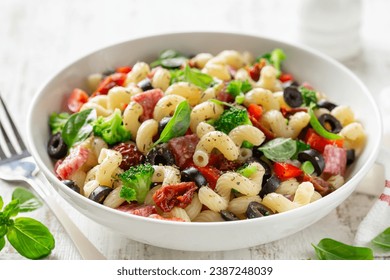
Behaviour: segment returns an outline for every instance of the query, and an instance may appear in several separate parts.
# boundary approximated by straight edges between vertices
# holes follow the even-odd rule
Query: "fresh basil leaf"
[[[259,148],[258,150],[262,151],[265,157],[275,162],[279,162],[284,161],[291,158],[296,152],[297,147],[296,142],[296,141],[290,138],[276,138],[268,142]]]
[[[43,205],[43,203],[31,192],[23,188],[17,188],[13,191],[12,196],[12,200],[17,199],[19,200],[19,204],[18,209],[19,207],[19,212],[29,212],[37,209]]]
[[[4,203],[2,198],[0,195],[0,212],[2,210]]]
[[[207,74],[201,72],[197,69],[193,68],[190,68],[187,64],[184,70],[184,81],[188,82],[197,86],[204,90],[208,88],[214,81],[213,77]]]
[[[157,60],[152,62],[150,65],[153,69],[153,67],[161,66],[165,68],[172,69],[178,68],[180,67],[188,61],[188,58],[180,53],[174,50],[169,49],[162,52]]]
[[[295,153],[292,157],[292,159],[297,159],[298,153],[299,153],[306,150],[310,149],[310,145],[300,140],[295,140],[297,148],[296,147],[296,151]]]
[[[19,213],[19,201],[20,200],[17,199],[13,200],[5,206],[3,213],[3,218],[8,219],[15,216]]]
[[[91,123],[96,119],[96,111],[93,109],[87,109],[74,114],[70,117],[64,126],[62,132],[62,137],[67,146],[71,147],[75,144],[84,140],[88,138],[92,131],[92,127]]]
[[[335,240],[329,238],[325,238],[320,241],[317,245],[312,244],[315,250],[317,256],[319,260],[373,260],[373,252],[370,248],[364,247],[358,247],[345,244]]]
[[[0,237],[0,251],[4,248],[5,244],[5,238],[4,237]]]
[[[165,68],[171,69],[172,68],[178,68],[180,67],[188,61],[188,59],[184,57],[176,57],[174,58],[164,59],[160,61],[160,65]]]
[[[176,51],[171,49],[167,49],[167,50],[162,51],[159,56],[159,59],[165,59],[178,57],[183,56],[182,54]]]
[[[388,228],[378,235],[372,240],[372,244],[373,243],[381,247],[388,249],[390,249],[390,227]]]
[[[160,138],[156,141],[154,145],[161,143],[167,143],[170,139],[184,135],[188,129],[190,124],[190,118],[191,108],[187,100],[183,100],[185,101],[180,102],[176,108],[173,116],[167,124],[161,133]]]
[[[45,257],[51,253],[55,246],[55,242],[54,238],[46,226],[34,219],[26,217],[22,217],[20,218],[16,218],[13,226],[9,227],[7,235],[7,239],[16,250],[23,256],[30,259],[39,259]]]
[[[4,222],[4,224],[0,224],[0,238],[4,237],[6,234],[8,230],[7,226]]]
[[[70,114],[65,112],[57,114],[55,111],[54,113],[52,113],[49,119],[49,124],[51,131],[52,134],[57,134],[55,133],[61,132],[65,124],[69,118],[70,116]]]

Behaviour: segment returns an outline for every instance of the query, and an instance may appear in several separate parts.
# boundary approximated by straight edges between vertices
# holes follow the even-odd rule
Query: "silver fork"
[[[54,189],[40,172],[32,157],[29,153],[0,95],[0,179],[8,181],[21,181],[26,183],[31,186],[34,190],[50,208],[62,225],[74,243],[80,254],[83,259],[94,260],[102,260],[106,259],[97,249],[85,236],[58,204],[57,195]]]

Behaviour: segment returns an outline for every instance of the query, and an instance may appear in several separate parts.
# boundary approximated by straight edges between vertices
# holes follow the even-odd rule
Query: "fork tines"
[[[22,154],[26,151],[26,147],[17,129],[3,100],[0,95],[0,160],[2,160],[16,156]]]

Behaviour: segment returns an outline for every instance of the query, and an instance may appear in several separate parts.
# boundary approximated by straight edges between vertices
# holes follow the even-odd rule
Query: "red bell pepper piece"
[[[288,163],[282,162],[275,162],[273,166],[275,174],[279,179],[283,181],[300,176],[304,173],[303,172],[301,169],[294,165]]]
[[[325,138],[316,133],[313,128],[309,128],[305,136],[304,140],[308,145],[309,143],[310,147],[322,153],[323,153],[326,145],[335,145],[341,148],[342,147],[344,142],[343,139],[339,139],[333,140]]]
[[[253,104],[249,104],[249,107],[248,105],[247,110],[249,115],[257,120],[259,120],[261,118],[263,111],[263,110],[262,106],[252,103]]]
[[[88,100],[89,97],[87,93],[84,91],[78,88],[75,88],[68,99],[67,104],[70,111],[74,113],[79,112],[79,111],[83,104],[85,104]]]

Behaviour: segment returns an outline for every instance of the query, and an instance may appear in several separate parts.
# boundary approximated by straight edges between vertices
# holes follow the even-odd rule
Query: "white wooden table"
[[[92,0],[81,1],[73,0],[0,0],[0,92],[10,108],[19,129],[24,136],[26,113],[33,96],[41,84],[67,64],[85,54],[104,46],[140,36],[177,31],[228,31],[264,35],[295,42],[297,35],[296,1],[280,0],[275,1],[255,0],[189,0],[185,1],[163,0],[120,0],[114,1]],[[298,233],[287,238],[264,245],[241,250],[218,252],[189,252],[169,250],[143,244],[133,241],[99,225],[78,213],[63,200],[63,206],[84,232],[108,259],[299,259],[315,258],[311,243],[317,243],[321,238],[330,237],[346,243],[352,244],[357,227],[372,205],[376,197],[359,193],[355,193],[339,207],[322,220]],[[383,87],[390,87],[390,18],[387,14],[390,10],[390,2],[386,0],[363,0],[362,52],[357,58],[347,64],[363,81],[376,97]],[[29,215],[45,223],[56,237],[56,247],[48,259],[80,259],[79,254],[59,223],[46,206]],[[0,253],[0,259],[22,259],[11,246],[7,245]],[[0,195],[8,202],[14,186],[0,181]],[[371,179],[365,182],[372,183]]]

